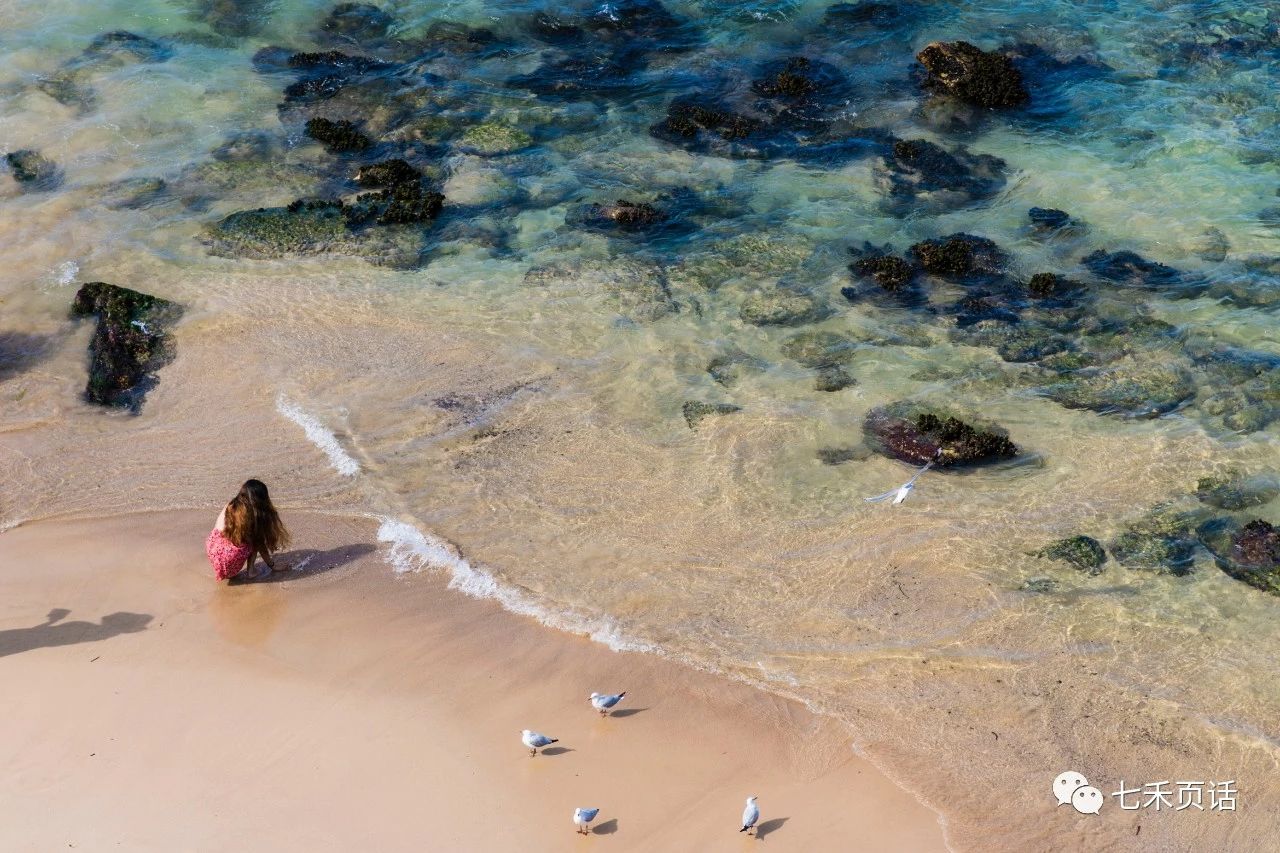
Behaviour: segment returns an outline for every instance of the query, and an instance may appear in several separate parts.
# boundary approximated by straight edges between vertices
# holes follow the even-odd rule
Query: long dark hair
[[[290,537],[270,499],[267,485],[256,479],[250,479],[243,484],[239,492],[227,506],[224,535],[235,545],[249,544],[259,553],[271,553],[288,545]]]

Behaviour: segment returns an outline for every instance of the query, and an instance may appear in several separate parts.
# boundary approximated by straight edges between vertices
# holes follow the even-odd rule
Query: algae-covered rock
[[[1101,544],[1091,537],[1081,535],[1058,540],[1039,550],[1038,555],[1050,559],[1066,562],[1075,568],[1090,575],[1099,575],[1106,561],[1106,554]]]
[[[698,401],[686,401],[682,407],[682,413],[685,420],[690,429],[696,429],[703,420],[709,417],[726,415],[741,411],[741,407],[733,404],[718,403],[714,404]]]
[[[29,149],[21,149],[5,154],[5,160],[15,181],[26,191],[43,191],[56,188],[61,182],[62,174],[56,164],[36,151]]]
[[[576,294],[598,292],[607,294],[616,305],[623,316],[638,322],[652,322],[679,312],[680,306],[672,296],[669,285],[661,267],[655,263],[627,256],[621,256],[607,260],[581,258],[570,261],[553,262],[532,267],[525,274],[524,281],[526,285],[562,289]]]
[[[1280,495],[1280,478],[1273,474],[1258,474],[1245,477],[1233,472],[1223,476],[1202,477],[1198,482],[1195,494],[1202,503],[1222,509],[1232,511],[1242,510],[1268,503]]]
[[[818,367],[814,386],[816,390],[823,392],[836,392],[856,385],[857,381],[843,366],[831,364]]]
[[[1086,369],[1070,375],[1044,389],[1045,395],[1067,408],[1092,410],[1104,414],[1115,414],[1137,418],[1155,417],[1175,409],[1195,394],[1195,388],[1191,376],[1179,367],[1165,364],[1129,362],[1099,369]]]
[[[1171,506],[1160,506],[1132,524],[1108,545],[1108,551],[1116,561],[1127,568],[1180,576],[1191,573],[1197,540],[1197,527],[1206,521],[1207,513],[1201,508],[1186,510]]]
[[[155,372],[172,360],[174,353],[172,338],[166,331],[182,312],[177,305],[157,297],[103,282],[91,282],[81,286],[74,299],[71,310],[73,317],[96,317],[97,323],[89,347],[89,376],[85,391],[86,399],[96,404],[138,409],[146,392],[156,383]]]
[[[1177,283],[1181,277],[1181,273],[1175,269],[1159,263],[1148,260],[1131,251],[1108,252],[1101,250],[1097,250],[1082,258],[1081,263],[1095,275],[1109,281],[1132,284],[1147,287],[1160,287]]]
[[[785,340],[781,347],[783,354],[807,367],[820,368],[847,364],[857,352],[858,344],[849,338],[831,331],[802,331]]]
[[[863,461],[869,458],[873,451],[864,445],[855,445],[853,446],[840,446],[819,448],[815,454],[822,464],[834,466],[853,461]]]
[[[732,387],[747,376],[764,372],[769,367],[766,362],[735,348],[715,356],[708,362],[706,370],[713,380],[726,387]]]
[[[1260,519],[1253,520],[1242,526],[1233,519],[1215,519],[1199,527],[1198,533],[1202,542],[1214,557],[1219,568],[1231,577],[1274,595],[1280,595],[1280,532],[1270,523]]]
[[[458,143],[463,152],[489,157],[509,154],[527,148],[532,142],[532,137],[520,129],[496,122],[488,122],[472,126],[463,133]]]
[[[321,143],[329,153],[345,153],[363,151],[373,146],[372,140],[358,129],[353,122],[344,120],[334,121],[318,116],[307,121],[305,127],[306,135]]]
[[[902,258],[889,254],[872,253],[859,258],[850,265],[850,270],[860,277],[872,280],[884,290],[891,293],[899,292],[910,285],[917,275],[916,267]]]
[[[734,112],[715,99],[696,96],[683,96],[672,102],[664,119],[650,127],[650,134],[660,140],[695,152],[727,157],[758,158],[767,156],[766,124],[760,119]]]
[[[883,156],[877,178],[882,190],[888,195],[891,212],[904,214],[921,206],[943,210],[961,207],[996,195],[1006,184],[1006,161],[991,155],[971,153],[964,145],[948,150],[926,140],[897,140]]]
[[[985,464],[1015,458],[1019,451],[1003,429],[995,425],[964,421],[944,408],[911,401],[902,401],[873,409],[865,417],[863,429],[869,445],[882,455],[919,465],[931,462],[942,468]]]
[[[963,233],[958,233],[945,237],[922,241],[911,246],[910,253],[924,271],[934,275],[956,278],[963,278],[978,275],[993,275],[1002,271],[1009,257],[990,239]]]
[[[996,109],[1018,107],[1026,104],[1030,97],[1019,71],[1008,57],[1000,53],[983,51],[967,41],[930,43],[917,54],[917,59],[928,73],[923,84],[928,88],[943,93],[980,107]]]
[[[738,314],[744,322],[759,326],[790,326],[816,322],[828,316],[831,311],[824,300],[814,294],[780,287],[752,294],[743,303]]]

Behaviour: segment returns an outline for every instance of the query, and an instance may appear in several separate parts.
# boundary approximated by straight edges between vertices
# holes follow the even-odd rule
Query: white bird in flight
[[[522,741],[524,745],[530,749],[530,755],[533,756],[537,754],[537,749],[558,742],[558,739],[549,737],[540,733],[529,730],[522,730]]]
[[[739,832],[748,832],[755,826],[759,819],[760,813],[757,803],[757,796],[751,796],[746,799],[746,805],[743,812],[742,819],[742,827]]]
[[[574,810],[573,820],[578,829],[575,831],[585,834],[590,834],[591,831],[589,825],[596,817],[599,812],[599,808],[583,808],[579,807]]]
[[[626,690],[618,694],[602,694],[594,692],[590,695],[590,701],[593,707],[600,712],[601,716],[606,716],[610,710],[620,702],[626,695]]]

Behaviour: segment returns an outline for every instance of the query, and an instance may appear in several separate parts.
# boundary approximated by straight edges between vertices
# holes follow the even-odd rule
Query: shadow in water
[[[83,621],[62,622],[71,611],[59,608],[50,611],[43,623],[27,628],[0,630],[0,657],[42,648],[93,642],[110,638],[122,634],[144,631],[153,618],[150,614],[119,612],[103,616],[98,623]]]
[[[623,718],[632,716],[648,710],[648,708],[632,708],[630,709],[624,709],[612,712],[609,716],[615,718]]]
[[[53,336],[39,335],[13,331],[0,331],[0,381],[16,375],[37,362],[47,354],[52,347]]]
[[[258,580],[233,580],[229,582],[234,585],[272,583],[299,580],[323,574],[348,564],[377,550],[374,545],[366,543],[356,543],[322,551],[314,549],[296,549],[280,553],[275,559],[277,566],[288,566],[290,570],[278,571]],[[254,568],[260,568],[261,564],[257,563]]]
[[[602,835],[609,835],[618,832],[618,820],[614,818],[599,824],[593,828],[593,834]]]
[[[757,825],[756,834],[757,838],[763,840],[768,835],[781,828],[789,818],[784,817],[767,820]]]

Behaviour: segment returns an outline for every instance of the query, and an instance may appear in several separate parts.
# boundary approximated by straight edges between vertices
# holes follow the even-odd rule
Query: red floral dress
[[[244,567],[253,550],[252,546],[248,544],[237,546],[228,539],[221,530],[214,528],[206,539],[206,553],[218,580],[226,580],[238,574]]]

